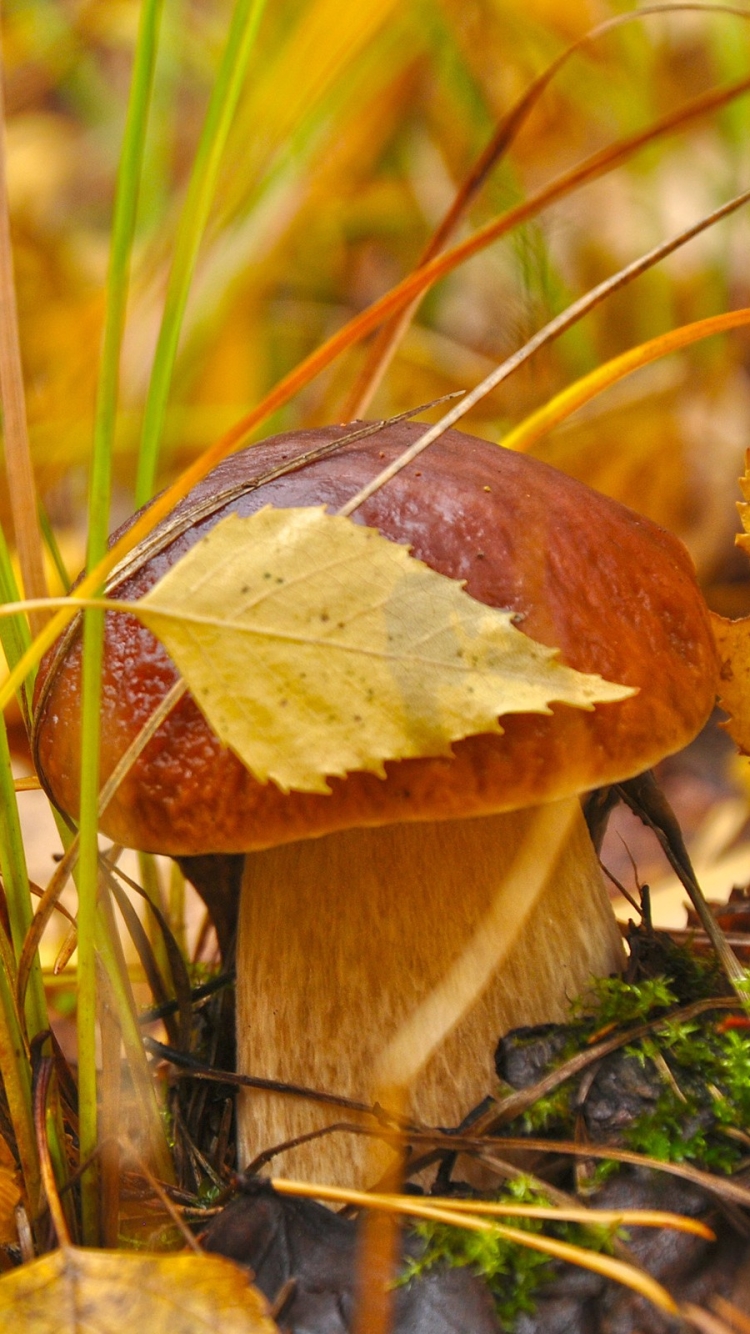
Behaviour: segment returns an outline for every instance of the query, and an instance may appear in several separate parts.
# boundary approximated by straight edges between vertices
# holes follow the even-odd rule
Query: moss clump
[[[422,1223],[414,1230],[425,1242],[421,1256],[410,1258],[401,1281],[406,1282],[439,1263],[454,1267],[468,1266],[486,1281],[492,1294],[499,1320],[505,1330],[511,1330],[522,1313],[534,1313],[538,1291],[555,1277],[555,1267],[548,1257],[536,1250],[508,1240],[493,1230],[475,1232],[440,1223]],[[535,1218],[515,1218],[511,1220],[513,1227],[536,1235],[545,1234],[595,1251],[611,1250],[613,1237],[612,1230],[567,1223],[547,1223]],[[549,1207],[551,1200],[529,1178],[521,1175],[514,1179],[497,1199],[503,1202]]]
[[[688,975],[697,992],[690,1001],[711,999],[709,985],[716,981],[713,964],[692,958],[684,947],[670,946],[661,958],[671,971],[632,982],[611,978],[596,981],[585,999],[575,1004],[571,1023],[560,1028],[553,1057],[535,1074],[535,1079],[559,1067],[599,1038],[614,1039],[618,1033],[650,1022],[650,1032],[627,1043],[617,1052],[603,1059],[582,1100],[580,1074],[533,1103],[505,1132],[512,1135],[552,1134],[564,1138],[573,1137],[576,1116],[583,1112],[593,1141],[614,1142],[662,1161],[687,1161],[709,1172],[728,1173],[736,1168],[745,1150],[750,1114],[750,1046],[743,1020],[733,1019],[720,1009],[680,1017]],[[617,1118],[608,1118],[602,1110],[603,1090],[608,1078],[624,1091]],[[535,1030],[525,1030],[515,1049],[528,1051]],[[625,1100],[626,1084],[638,1087],[629,1109]],[[550,1045],[549,1031],[544,1029],[544,1042]]]

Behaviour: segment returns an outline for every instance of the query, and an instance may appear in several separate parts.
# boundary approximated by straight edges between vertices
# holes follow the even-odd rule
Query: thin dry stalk
[[[618,27],[655,15],[690,10],[720,12],[747,19],[750,13],[737,7],[701,3],[658,4],[640,8],[637,12],[619,15],[596,26],[568,47],[538,75],[507,113],[501,117],[490,140],[462,183],[451,206],[423,251],[413,271],[418,271],[443,250],[492,172],[510,148],[530,114],[556,75],[572,57]],[[362,418],[377,391],[422,299],[420,294],[404,310],[381,327],[371,344],[363,366],[341,409],[341,421]]]
[[[750,190],[740,194],[678,235],[660,244],[593,288],[541,328],[525,345],[499,365],[405,451],[339,509],[338,514],[348,516],[466,414],[474,406],[513,374],[538,351],[570,328],[605,299],[712,225],[750,201]]]
[[[704,1309],[698,1307],[691,1303],[685,1303],[681,1309],[681,1313],[690,1324],[702,1334],[738,1334],[736,1325],[730,1325]]]
[[[42,1180],[49,1210],[59,1245],[63,1248],[72,1244],[67,1222],[58,1191],[52,1164],[47,1135],[47,1104],[50,1084],[54,1068],[51,1058],[41,1058],[36,1074],[34,1089],[34,1119]]]
[[[660,1309],[672,1315],[678,1314],[677,1305],[669,1292],[645,1271],[619,1259],[537,1233],[532,1233],[477,1217],[461,1207],[445,1209],[431,1204],[431,1200],[415,1201],[409,1197],[387,1196],[373,1196],[365,1192],[342,1192],[337,1196],[341,1200],[346,1195],[352,1196],[350,1202],[384,1216],[387,1212],[403,1214],[452,1225],[476,1232],[487,1232],[557,1259],[566,1261],[619,1282],[644,1296]],[[329,1188],[305,1183],[274,1179],[272,1185],[282,1194],[330,1198]],[[368,1303],[372,1302],[373,1290],[368,1285],[367,1296]],[[370,1334],[371,1324],[361,1326]],[[392,1269],[387,1275],[392,1284]],[[384,1326],[377,1325],[378,1332]]]
[[[9,214],[4,127],[5,123],[2,48],[0,44],[0,393],[2,397],[5,453],[10,502],[23,585],[29,598],[44,598],[47,592],[43,561],[42,538],[28,436],[18,323]],[[35,635],[44,625],[49,617],[41,610],[30,613],[30,624]]]
[[[740,1311],[736,1305],[717,1295],[712,1300],[712,1304],[715,1310],[722,1319],[728,1323],[734,1334],[750,1334],[750,1316],[745,1312]]]
[[[407,277],[383,297],[354,318],[276,384],[259,405],[242,418],[195,461],[136,520],[78,586],[79,599],[95,591],[126,554],[136,547],[196,484],[249,437],[250,433],[312,380],[340,354],[408,304],[410,300],[512,228],[574,190],[585,181],[592,180],[630,159],[640,148],[729,103],[750,90],[750,76],[723,88],[711,90],[643,131],[597,153],[529,199]],[[64,607],[54,616],[0,686],[0,708],[4,707],[20,683],[77,613],[75,607]]]
[[[150,1170],[148,1166],[129,1139],[124,1139],[123,1147],[136,1164],[137,1168],[157,1197],[174,1224],[181,1234],[186,1244],[195,1254],[203,1254],[201,1245],[186,1224],[180,1211],[174,1204],[162,1185]]]
[[[709,1241],[716,1239],[714,1233],[697,1219],[662,1211],[632,1209],[616,1210],[602,1210],[579,1207],[558,1207],[505,1203],[479,1199],[430,1196],[422,1198],[413,1196],[359,1191],[353,1189],[273,1178],[271,1184],[278,1194],[321,1199],[333,1204],[344,1204],[358,1208],[391,1210],[408,1216],[449,1222],[456,1218],[533,1218],[550,1221],[580,1223],[585,1226],[615,1227],[630,1226],[665,1228],[698,1236]],[[550,1189],[545,1181],[542,1188]]]
[[[103,1243],[106,1247],[117,1248],[119,1233],[120,1176],[121,1168],[118,1135],[122,1107],[121,1088],[121,1034],[106,977],[101,969],[99,980],[102,989],[99,1015],[102,1055],[100,1143],[101,1222]]]

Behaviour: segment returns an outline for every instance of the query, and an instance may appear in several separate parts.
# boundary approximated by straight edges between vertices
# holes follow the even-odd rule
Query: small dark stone
[[[594,1142],[617,1142],[620,1132],[637,1118],[647,1112],[652,1111],[664,1088],[663,1078],[650,1061],[643,1061],[618,1050],[601,1062],[588,1090],[584,1106],[584,1114],[589,1133]]]
[[[548,1070],[562,1051],[569,1039],[569,1030],[563,1025],[546,1024],[529,1027],[517,1028],[501,1039],[495,1051],[495,1069],[499,1078],[516,1089],[528,1087],[536,1083]]]
[[[312,1201],[281,1197],[267,1184],[255,1181],[211,1222],[201,1240],[206,1250],[224,1255],[253,1270],[254,1281],[271,1303],[291,1278],[294,1282],[279,1320],[293,1334],[347,1334],[354,1313],[358,1230],[357,1224]],[[491,1296],[484,1283],[465,1269],[436,1266],[406,1285],[395,1289],[392,1334],[500,1334]],[[403,1255],[417,1255],[422,1244],[416,1237],[404,1237]]]

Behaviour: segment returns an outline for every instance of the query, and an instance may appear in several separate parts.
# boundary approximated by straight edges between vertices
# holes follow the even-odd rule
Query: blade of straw
[[[2,394],[4,438],[10,503],[24,588],[28,598],[44,597],[47,590],[43,561],[43,548],[28,436],[10,229],[4,128],[5,120],[3,78],[0,77],[0,161],[0,390]],[[48,619],[43,611],[31,613],[32,632],[37,633]],[[0,73],[5,72],[0,44]]]

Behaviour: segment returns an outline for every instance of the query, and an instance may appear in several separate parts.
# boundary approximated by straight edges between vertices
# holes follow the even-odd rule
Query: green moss
[[[540,1252],[507,1240],[495,1231],[475,1232],[440,1223],[422,1223],[414,1229],[426,1244],[421,1256],[409,1260],[401,1282],[405,1283],[439,1263],[454,1267],[469,1267],[486,1281],[493,1296],[499,1320],[505,1330],[511,1330],[520,1314],[534,1312],[539,1290],[556,1275],[550,1258]],[[567,1223],[547,1223],[537,1218],[509,1219],[513,1227],[537,1235],[543,1233],[595,1251],[611,1250],[613,1235],[610,1229],[584,1227]],[[497,1199],[504,1202],[549,1206],[552,1201],[526,1177],[518,1176]]]
[[[688,1161],[706,1170],[722,1173],[733,1171],[742,1156],[737,1134],[746,1131],[750,1120],[750,1045],[744,1030],[725,1029],[716,1015],[711,1013],[699,1019],[681,1022],[667,1019],[651,1036],[626,1050],[641,1060],[664,1061],[674,1083],[665,1080],[665,1086],[654,1108],[633,1122],[626,1132],[626,1141],[630,1147],[650,1156],[670,1161]]]
[[[666,944],[659,956],[670,964],[670,971],[635,982],[609,978],[595,982],[584,1000],[575,1006],[564,1044],[547,1069],[557,1068],[600,1036],[609,1038],[654,1020],[650,1033],[624,1047],[624,1054],[647,1070],[647,1087],[655,1090],[655,1102],[619,1133],[619,1142],[647,1156],[664,1161],[692,1163],[708,1171],[724,1174],[734,1170],[742,1154],[750,1120],[750,1044],[746,1030],[726,1026],[726,1012],[714,1009],[686,1020],[675,1016],[681,1004],[721,994],[713,964],[690,959],[686,950]],[[416,1229],[426,1245],[422,1255],[408,1263],[403,1282],[439,1263],[469,1267],[489,1283],[502,1326],[510,1331],[521,1314],[533,1312],[539,1292],[557,1271],[545,1255],[504,1239],[495,1231],[477,1233],[446,1225],[425,1223]],[[540,1134],[573,1139],[579,1110],[575,1101],[581,1076],[574,1077],[534,1103],[504,1131],[511,1136]],[[611,1249],[612,1232],[569,1224],[548,1224],[535,1219],[513,1220],[513,1226],[535,1234],[553,1235],[589,1249]],[[550,1203],[528,1178],[518,1177],[500,1198],[528,1204]],[[589,1180],[589,1201],[595,1205],[596,1190],[620,1167],[615,1161],[599,1161]],[[519,1047],[538,1040],[533,1032],[518,1039]]]
[[[671,979],[661,975],[636,984],[626,982],[617,977],[596,979],[586,996],[573,1004],[572,1011],[573,1019],[579,1021],[583,1026],[597,1029],[612,1026],[625,1026],[643,1022],[652,1016],[655,1011],[667,1011],[677,1004],[677,998],[671,986]]]
[[[614,978],[597,980],[583,1000],[576,1003],[564,1046],[549,1069],[559,1067],[598,1035],[615,1037],[618,1028],[626,1029],[661,1017],[650,1033],[625,1047],[625,1053],[648,1069],[650,1082],[662,1084],[656,1102],[622,1131],[622,1143],[636,1151],[664,1161],[687,1161],[705,1170],[729,1174],[743,1155],[740,1134],[746,1134],[750,1121],[750,1043],[745,1029],[725,1028],[723,1012],[711,1011],[687,1021],[672,1017],[689,970],[683,947],[673,947],[668,956],[680,976],[658,975],[633,984]],[[576,1077],[537,1101],[508,1129],[511,1134],[555,1133],[566,1137],[574,1133],[574,1097],[579,1082]],[[694,970],[701,992],[714,976],[712,967],[697,959]]]

